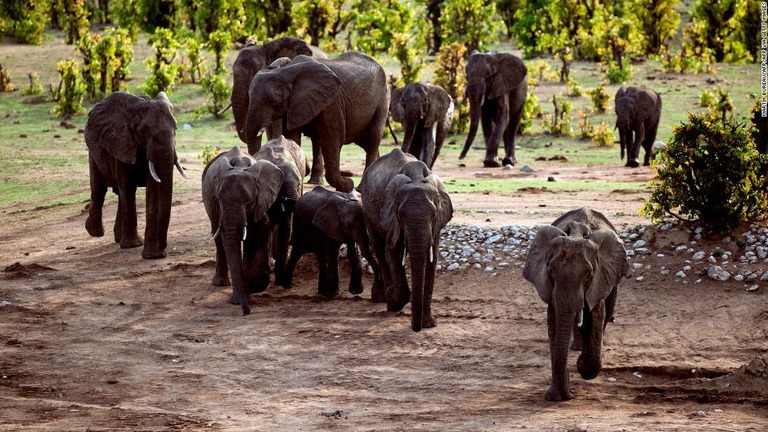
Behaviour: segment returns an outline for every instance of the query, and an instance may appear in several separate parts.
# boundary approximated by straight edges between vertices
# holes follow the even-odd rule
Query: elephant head
[[[210,219],[217,250],[217,262],[214,283],[224,285],[228,268],[232,279],[233,293],[229,302],[241,304],[243,314],[249,314],[248,293],[263,291],[269,283],[268,262],[263,246],[268,242],[269,228],[268,211],[274,203],[283,184],[283,172],[271,162],[256,160],[241,151],[238,146],[231,150],[220,155],[207,166],[203,174],[203,196],[205,207]],[[246,245],[241,256],[241,243]]]
[[[123,92],[116,92],[106,97],[91,110],[85,128],[85,138],[91,161],[92,196],[100,194],[102,198],[93,200],[92,211],[86,224],[87,231],[94,236],[104,235],[101,219],[101,206],[103,202],[103,192],[94,189],[117,188],[124,199],[130,200],[128,188],[147,186],[147,218],[143,258],[159,258],[165,256],[164,250],[167,243],[167,232],[170,219],[174,165],[186,179],[187,177],[178,160],[175,148],[176,121],[173,115],[173,108],[165,93],[161,92],[153,99],[139,97]],[[125,202],[119,209],[115,229],[115,240],[120,242],[122,247],[140,246],[141,241],[135,234],[135,200],[125,208]],[[126,224],[131,224],[132,229],[127,228]],[[124,216],[126,220],[119,220]]]
[[[412,83],[400,88],[393,90],[391,94],[390,111],[394,120],[402,124],[404,128],[404,137],[402,147],[403,152],[410,152],[425,163],[429,168],[433,165],[436,146],[443,144],[437,138],[439,128],[443,137],[450,125],[453,113],[453,99],[441,87],[429,84],[417,83]]]
[[[240,140],[247,143],[244,131],[249,104],[249,90],[251,81],[258,71],[263,70],[275,60],[282,57],[294,58],[298,55],[317,55],[318,51],[324,57],[326,56],[317,49],[313,50],[306,42],[300,39],[289,37],[283,37],[260,45],[249,39],[245,46],[240,51],[233,65],[233,83],[231,103],[237,129]]]
[[[605,323],[612,317],[617,286],[628,270],[624,246],[608,221],[598,212],[586,209],[579,209],[568,213],[556,221],[556,226],[542,226],[538,231],[531,245],[523,272],[523,277],[534,285],[539,296],[548,306],[548,327],[552,373],[551,387],[546,395],[546,400],[567,400],[574,397],[570,389],[569,376],[567,368],[568,350],[575,324],[583,341],[583,351],[577,362],[577,368],[583,379],[591,379],[597,376],[601,367],[601,346]]]
[[[386,186],[381,214],[381,225],[387,233],[387,248],[402,249],[402,265],[405,266],[406,256],[410,254],[412,327],[413,331],[420,331],[423,326],[434,327],[434,321],[431,315],[431,300],[436,268],[436,257],[438,253],[440,230],[452,219],[453,207],[444,185],[440,178],[431,172],[422,161],[412,161],[405,164]],[[395,266],[401,263],[388,263]]]
[[[246,141],[250,147],[260,141],[262,134],[273,121],[285,118],[286,130],[294,130],[308,123],[336,99],[341,86],[341,80],[325,65],[299,55],[295,60],[284,66],[259,72],[254,76],[249,89],[249,107],[244,129]]]

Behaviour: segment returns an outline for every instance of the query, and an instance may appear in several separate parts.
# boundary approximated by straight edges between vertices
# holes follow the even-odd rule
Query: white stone
[[[708,277],[714,280],[725,281],[731,278],[731,274],[724,270],[719,266],[711,266],[708,270]]]
[[[706,255],[705,252],[701,251],[694,253],[694,255],[692,257],[693,260],[700,260],[704,259],[705,255]]]
[[[458,269],[459,267],[459,263],[453,262],[455,263],[450,264],[447,268],[448,271],[453,271]]]
[[[645,240],[639,239],[641,240],[637,240],[633,245],[633,248],[636,249],[644,247],[647,244]]]
[[[676,277],[683,278],[687,277],[686,273],[682,271],[680,271],[675,274]]]
[[[635,280],[638,282],[640,282],[644,280],[644,277],[642,276],[638,276]]]

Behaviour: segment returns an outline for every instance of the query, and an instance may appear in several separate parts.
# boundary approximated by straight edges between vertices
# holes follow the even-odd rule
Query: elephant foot
[[[385,289],[384,291],[382,280],[375,278],[373,284],[371,288],[371,298],[372,302],[377,303],[382,303],[386,302]]]
[[[363,285],[361,281],[357,281],[353,282],[351,280],[348,289],[349,292],[356,295],[361,294],[364,290]]]
[[[228,277],[226,275],[222,276],[217,274],[215,274],[212,279],[212,285],[217,286],[228,286],[230,285],[230,281]]]
[[[89,235],[93,237],[103,237],[105,232],[104,233],[104,228],[101,220],[99,219],[93,218],[89,216],[86,221],[85,227]]]
[[[323,185],[323,178],[322,173],[316,175],[313,173],[310,177],[308,183],[311,184],[319,185]]]
[[[635,168],[639,167],[639,161],[635,160],[628,160],[625,165],[627,167]]]
[[[504,166],[511,165],[509,166],[513,166],[517,163],[516,158],[504,158],[502,161],[502,165]]]
[[[162,250],[148,250],[146,247],[142,252],[142,258],[147,259],[158,259],[165,258],[166,256],[166,252]]]
[[[435,318],[430,314],[422,316],[422,328],[429,328],[436,327],[437,324]]]
[[[236,296],[234,292],[229,298],[228,301],[229,303],[237,305],[241,303],[239,301]],[[247,305],[241,305],[242,307],[243,315],[249,315],[251,311],[250,307],[246,304]]]
[[[331,289],[318,288],[318,293],[323,296],[327,298],[333,298],[339,295],[340,293],[338,289],[335,290]]]
[[[261,280],[251,281],[246,284],[246,288],[249,293],[259,293],[264,292],[267,288],[269,284],[269,278],[267,277],[265,281],[263,277]]]
[[[561,395],[553,385],[546,393],[545,398],[548,401],[564,401],[569,400],[575,398],[575,396],[569,389],[565,395]]]
[[[484,160],[483,162],[483,166],[487,168],[494,168],[501,167],[500,163],[498,162],[497,158],[493,158],[495,159],[488,160]]]
[[[125,236],[120,239],[120,248],[122,249],[138,247],[143,245],[142,239],[137,236],[133,237],[127,237]]]
[[[408,301],[402,302],[404,301],[389,302],[388,300],[387,305],[387,310],[391,312],[398,312],[402,310],[407,303],[408,305]]]

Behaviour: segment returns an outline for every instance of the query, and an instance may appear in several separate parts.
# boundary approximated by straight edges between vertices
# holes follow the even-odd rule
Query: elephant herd
[[[216,263],[212,285],[233,287],[229,302],[240,305],[244,315],[250,313],[249,294],[265,291],[274,273],[274,284],[290,289],[298,260],[308,252],[318,256],[318,293],[331,298],[339,293],[338,259],[340,246],[345,243],[352,273],[348,289],[353,294],[363,293],[360,253],[373,269],[372,302],[386,303],[388,311],[398,311],[411,302],[413,331],[436,326],[431,306],[441,231],[454,215],[451,200],[441,179],[431,171],[453,116],[453,100],[441,87],[416,82],[390,92],[382,66],[360,52],[349,52],[333,59],[298,39],[283,38],[260,45],[248,44],[236,59],[231,103],[239,138],[247,144],[247,153],[236,146],[209,161],[202,174],[202,198],[216,248]],[[91,236],[103,236],[102,209],[108,187],[120,197],[113,236],[123,249],[143,245],[142,258],[165,257],[175,167],[186,177],[175,151],[176,124],[171,103],[163,92],[153,99],[117,92],[106,97],[90,111],[85,129],[91,181],[91,201],[85,227]],[[626,254],[613,226],[599,211],[578,208],[537,231],[523,273],[546,304],[552,374],[547,400],[572,399],[567,370],[568,348],[582,351],[576,367],[584,379],[592,379],[600,372],[602,331],[613,316],[618,284],[627,272]],[[528,88],[527,70],[518,57],[502,53],[472,53],[467,64],[470,131],[460,157],[465,157],[480,124],[486,143],[485,167],[516,164],[514,142]],[[646,149],[645,164],[658,124],[661,100],[651,89],[621,89],[616,97],[617,125],[621,133],[621,148],[628,151],[627,166],[638,166],[639,145]],[[366,151],[366,166],[357,189],[340,171],[340,147],[354,141]],[[379,157],[379,146],[389,113],[404,126],[405,138],[401,148]],[[135,188],[147,187],[146,222],[144,241],[137,233]],[[299,145],[301,134],[312,141],[312,166]],[[304,193],[304,177],[310,175],[310,183],[321,183],[322,172],[333,190],[319,185]],[[497,148],[503,137],[505,152],[500,162]],[[265,131],[268,141],[261,143]]]

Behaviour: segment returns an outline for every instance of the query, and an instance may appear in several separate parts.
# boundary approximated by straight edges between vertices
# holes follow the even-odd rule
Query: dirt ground
[[[83,205],[16,213],[7,210],[0,237],[0,430],[24,430],[401,431],[405,430],[464,431],[554,430],[561,431],[625,431],[674,430],[760,431],[768,429],[768,383],[764,362],[768,360],[768,285],[748,293],[739,282],[714,282],[704,276],[700,283],[683,284],[671,276],[648,271],[640,282],[633,273],[620,285],[616,321],[605,331],[603,372],[593,381],[583,381],[575,371],[576,353],[570,356],[571,383],[578,398],[557,404],[543,400],[550,376],[545,305],[521,275],[522,261],[498,270],[494,277],[480,269],[437,273],[433,305],[439,326],[416,333],[410,330],[410,307],[396,314],[369,300],[370,277],[362,296],[343,295],[329,300],[317,296],[313,257],[303,258],[292,290],[270,286],[265,293],[252,296],[252,315],[242,316],[240,308],[226,302],[230,288],[212,287],[214,247],[198,190],[175,194],[167,259],[142,260],[139,249],[120,250],[109,238],[90,238],[85,231]],[[603,211],[619,227],[650,222],[636,214],[648,192],[613,191],[606,193],[529,188],[500,195],[453,194],[454,223],[494,226],[547,224],[565,211],[584,205]],[[530,175],[517,170],[485,170],[469,158],[465,168],[448,161],[436,169],[443,178],[483,176],[648,181],[654,173],[648,168],[596,167],[544,164]],[[672,269],[683,265],[685,256],[668,253],[647,258]],[[116,206],[112,200],[105,211],[105,227],[111,227]],[[189,163],[192,184],[199,184],[201,170]],[[342,286],[348,281],[346,266],[342,271]]]

